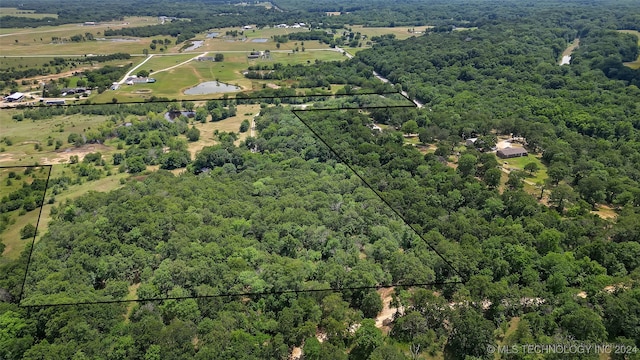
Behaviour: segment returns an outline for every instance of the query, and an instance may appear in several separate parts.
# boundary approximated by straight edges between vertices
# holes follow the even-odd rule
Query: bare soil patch
[[[56,159],[58,164],[66,163],[70,161],[71,156],[77,155],[80,161],[84,160],[84,156],[90,153],[97,152],[106,152],[111,150],[109,147],[101,144],[90,144],[88,145],[84,145],[80,147],[74,148],[69,148],[59,152],[54,153],[61,159]]]

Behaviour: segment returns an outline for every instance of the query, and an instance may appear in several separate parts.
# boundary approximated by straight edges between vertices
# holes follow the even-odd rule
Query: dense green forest
[[[230,25],[258,15],[263,22],[307,21],[318,26],[428,24],[442,26],[424,35],[400,41],[390,36],[377,37],[373,48],[359,51],[352,60],[301,65],[253,65],[246,77],[291,80],[292,88],[264,89],[198,105],[189,102],[38,107],[16,114],[14,121],[38,121],[77,114],[110,116],[100,127],[70,135],[66,142],[79,146],[117,139],[123,144],[107,163],[99,152],[67,165],[70,173],[50,179],[51,223],[40,241],[0,267],[0,359],[286,359],[299,347],[305,359],[495,359],[494,346],[545,344],[617,344],[610,359],[640,359],[640,109],[639,71],[622,65],[638,57],[637,38],[614,30],[639,28],[637,1],[524,2],[452,1],[351,2],[279,0],[273,10],[214,3],[211,13],[233,8],[240,16],[204,21],[212,14],[198,11],[204,3],[155,3],[143,9],[135,3],[94,13],[95,21],[125,15],[169,15],[193,19],[181,33],[170,33],[187,22],[132,29],[136,34],[185,36],[222,23]],[[535,186],[540,198],[526,191],[524,174],[515,171],[501,179],[500,161],[486,146],[462,146],[464,138],[477,137],[489,145],[500,135],[522,137],[529,152],[539,158],[549,177]],[[202,148],[193,158],[186,149],[201,135],[192,123],[221,120],[236,114],[236,104],[262,102],[254,133],[238,143],[236,133],[216,133],[215,145]],[[24,181],[29,174],[15,172],[11,190],[0,200],[0,231],[10,220],[5,214],[19,209],[32,213],[40,205],[43,180]],[[73,200],[59,201],[53,198],[73,182],[89,182],[116,172],[130,174],[116,191],[89,193]],[[599,354],[529,354],[521,352],[500,355],[504,359],[600,359]],[[61,2],[60,21],[83,21],[90,8],[83,2]],[[402,90],[425,106],[407,109],[399,96],[360,95]],[[558,66],[564,50],[576,37],[581,41],[569,64]],[[396,309],[390,323],[379,325],[375,319],[384,307]],[[92,73],[96,82],[108,82],[119,70]],[[616,216],[608,220],[593,212],[606,205]],[[347,84],[338,97],[327,96],[332,84]],[[43,13],[49,1],[24,3]],[[304,104],[307,111],[293,110],[284,104]],[[376,81],[374,71],[396,85]],[[325,18],[325,11],[350,12]],[[165,170],[184,169],[180,176]],[[194,111],[191,119],[180,109]]]
[[[419,344],[425,353],[445,353],[452,359],[471,354],[487,358],[486,346],[495,344],[494,334],[511,316],[521,316],[518,332],[503,340],[510,344],[553,343],[554,335],[565,334],[581,341],[633,344],[637,338],[638,288],[614,292],[602,291],[609,284],[626,288],[638,279],[639,245],[633,237],[636,214],[623,214],[615,225],[587,213],[562,218],[556,210],[545,207],[516,186],[501,193],[486,182],[446,166],[434,155],[423,156],[413,147],[404,146],[399,132],[374,132],[367,127],[373,116],[348,110],[297,113],[334,150],[347,167],[288,110],[278,107],[264,110],[256,125],[260,135],[236,147],[230,141],[202,150],[182,177],[159,171],[109,193],[93,193],[55,207],[56,219],[34,251],[24,295],[24,304],[95,302],[125,298],[134,284],[139,298],[209,296],[213,298],[144,302],[126,310],[124,305],[112,305],[32,309],[30,316],[7,302],[5,356],[19,352],[28,360],[47,353],[56,358],[115,356],[116,352],[127,358],[141,358],[158,352],[170,358],[239,358],[285,358],[292,346],[303,346],[305,352],[320,357],[341,357],[366,358],[388,352],[401,359],[397,345]],[[417,287],[396,287],[397,302],[405,307],[387,340],[366,318],[374,317],[382,307],[378,292],[361,288],[389,284],[420,284],[460,279],[465,285],[442,285],[440,297]],[[8,268],[2,283],[10,298],[19,296],[24,259]],[[238,294],[352,287],[360,290],[255,296]],[[378,194],[412,226],[408,227],[380,200]],[[443,323],[453,323],[456,329],[477,329],[473,332],[457,333]],[[451,261],[452,268],[430,248],[435,248]],[[318,330],[327,336],[322,344],[314,340]],[[352,168],[374,189],[365,187]],[[576,291],[585,291],[587,298],[575,297]],[[116,327],[125,311],[127,322]],[[620,322],[620,308],[624,309],[625,322]],[[355,324],[361,324],[357,331],[348,331]]]

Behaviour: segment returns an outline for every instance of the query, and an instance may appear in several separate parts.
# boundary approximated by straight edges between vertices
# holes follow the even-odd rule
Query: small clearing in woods
[[[85,145],[75,148],[69,148],[63,151],[53,153],[58,157],[62,159],[57,159],[57,164],[61,164],[70,162],[70,158],[75,155],[78,156],[80,163],[88,153],[101,152],[103,153],[108,151],[111,149],[109,147],[101,144],[88,144],[90,145]]]
[[[302,349],[299,347],[294,347],[289,357],[289,360],[298,360],[302,358]]]
[[[388,334],[391,328],[390,328],[389,324],[394,320],[394,316],[399,309],[391,306],[392,296],[395,288],[385,288],[383,289],[379,289],[378,292],[383,302],[383,308],[382,310],[375,319],[377,328],[381,329],[383,333]],[[404,309],[400,308],[400,313]]]

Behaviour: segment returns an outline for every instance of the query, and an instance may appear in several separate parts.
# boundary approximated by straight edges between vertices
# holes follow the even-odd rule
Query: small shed
[[[527,156],[528,154],[527,150],[523,148],[516,148],[511,147],[507,148],[501,149],[497,151],[497,156],[503,159],[518,157]]]

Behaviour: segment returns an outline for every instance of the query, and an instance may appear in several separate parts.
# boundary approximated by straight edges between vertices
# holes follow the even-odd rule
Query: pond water
[[[166,112],[164,116],[166,120],[173,123],[175,119],[182,115],[187,116],[185,117],[191,118],[195,117],[195,112],[191,111],[177,111],[175,112]]]
[[[198,40],[200,41],[192,41],[192,46],[189,46],[191,47],[185,49],[184,51],[191,51],[195,50],[200,47],[203,46],[204,42],[205,41]]]
[[[219,33],[215,32],[210,32],[212,33],[209,33],[205,36],[208,38],[214,38],[219,36]]]
[[[265,43],[269,40],[266,38],[254,38],[256,39],[252,39],[251,42],[260,43]]]
[[[209,81],[201,83],[194,87],[187,89],[183,94],[190,95],[203,95],[217,93],[232,92],[237,91],[242,89],[237,86],[232,85],[214,81]]]

